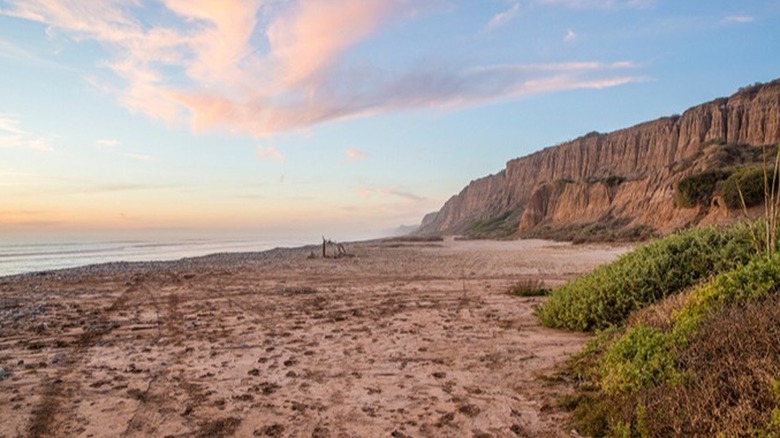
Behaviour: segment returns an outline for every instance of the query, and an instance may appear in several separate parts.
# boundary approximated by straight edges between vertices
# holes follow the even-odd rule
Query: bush
[[[470,225],[464,234],[470,238],[499,238],[509,236],[516,232],[519,225],[522,210],[510,210],[494,218],[475,222]]]
[[[718,169],[716,170],[710,170],[688,176],[681,179],[675,186],[675,200],[678,206],[686,208],[691,208],[700,205],[708,205],[715,190],[718,182],[728,178],[732,173],[727,170]]]
[[[549,289],[544,286],[544,281],[537,279],[526,279],[518,281],[509,287],[508,293],[520,297],[530,297],[543,296],[548,295]]]
[[[696,333],[689,338],[687,347],[681,350],[677,358],[680,368],[687,377],[675,385],[659,385],[636,395],[647,405],[649,436],[778,436],[780,432],[780,391],[777,380],[780,373],[780,301],[776,296],[769,299],[745,303],[735,303],[722,309],[703,322]]]
[[[611,187],[617,186],[621,184],[626,181],[626,178],[622,176],[609,176],[604,180],[605,184]]]
[[[743,226],[735,226],[724,232],[713,228],[698,229],[668,236],[641,247],[610,264],[598,268],[588,275],[579,278],[551,291],[548,301],[536,310],[542,323],[548,326],[585,331],[603,328],[624,322],[630,313],[691,286],[717,272],[723,272],[749,260],[754,253],[749,231]]]
[[[764,156],[770,157],[774,155],[775,148],[773,146],[759,147],[747,144],[725,144],[721,142],[720,144],[715,143],[714,147],[706,160],[706,165],[708,169],[721,169],[738,167],[753,166],[761,164]]]
[[[670,383],[679,381],[681,376],[676,367],[674,354],[676,343],[674,338],[661,330],[640,324],[632,327],[608,349],[603,361],[602,389],[609,394],[624,393],[632,393],[644,388],[663,383]]]
[[[758,168],[742,168],[738,170],[722,183],[722,188],[724,201],[727,207],[733,209],[737,209],[742,208],[742,201],[739,194],[740,190],[744,199],[746,207],[750,207],[761,204],[764,199],[764,174],[762,169]]]
[[[602,183],[610,187],[615,187],[627,181],[627,177],[616,175],[613,175],[605,177],[588,177],[584,180],[586,184]]]
[[[579,355],[570,367],[590,381],[575,404],[574,415],[579,425],[589,421],[600,425],[597,435],[629,433],[634,436],[715,436],[719,434],[735,436],[739,430],[752,436],[771,436],[780,432],[780,342],[780,259],[780,255],[769,257],[762,254],[732,270],[723,272],[693,289],[682,306],[657,306],[671,313],[672,324],[663,328],[651,327],[640,322],[630,327],[621,335],[613,330],[609,336],[599,336],[585,349],[589,356]],[[624,406],[620,410],[610,406]]]

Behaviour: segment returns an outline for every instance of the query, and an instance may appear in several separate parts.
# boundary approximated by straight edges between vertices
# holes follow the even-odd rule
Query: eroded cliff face
[[[764,145],[780,142],[780,79],[767,84],[745,88],[728,98],[718,99],[689,109],[680,116],[667,117],[606,134],[594,133],[508,162],[505,169],[498,173],[473,181],[458,194],[447,201],[440,211],[426,216],[419,231],[423,234],[468,234],[475,226],[508,217],[519,217],[518,234],[533,235],[542,229],[552,230],[590,223],[608,223],[626,227],[644,227],[659,233],[666,233],[702,220],[707,215],[694,208],[679,208],[674,205],[674,184],[685,176],[701,169],[697,159],[706,144],[718,143]]]

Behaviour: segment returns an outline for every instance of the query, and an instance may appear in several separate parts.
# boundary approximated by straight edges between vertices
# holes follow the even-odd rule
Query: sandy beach
[[[336,259],[308,258],[317,248],[283,249],[251,254],[226,254],[174,262],[115,264],[0,278],[0,437],[222,437],[566,437],[565,416],[554,404],[555,398],[571,389],[549,376],[586,341],[584,335],[542,328],[532,313],[542,298],[519,298],[507,295],[507,288],[517,280],[534,278],[553,286],[614,259],[628,247],[527,241],[447,241],[439,243],[367,242],[346,245],[351,257]]]

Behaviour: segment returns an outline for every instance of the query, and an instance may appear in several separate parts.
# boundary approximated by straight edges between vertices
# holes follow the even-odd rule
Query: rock
[[[0,380],[3,380],[12,376],[11,372],[8,371],[3,368],[0,368]]]
[[[699,219],[697,209],[679,208],[674,205],[674,184],[697,169],[685,166],[700,154],[702,146],[710,142],[757,145],[773,144],[780,141],[780,79],[767,84],[744,88],[730,97],[718,99],[689,109],[679,116],[666,117],[606,134],[592,133],[568,142],[508,162],[503,170],[495,174],[473,181],[458,194],[449,199],[439,211],[424,216],[417,235],[468,233],[476,224],[513,218],[520,234],[531,234],[540,227],[565,228],[571,225],[603,221],[607,218],[624,226],[646,226],[662,233],[686,226]]]

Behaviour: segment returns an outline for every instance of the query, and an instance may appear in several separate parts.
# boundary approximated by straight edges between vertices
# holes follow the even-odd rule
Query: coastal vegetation
[[[739,436],[780,437],[780,325],[780,254],[778,250],[778,218],[780,214],[780,192],[777,188],[779,153],[773,167],[764,162],[762,166],[721,172],[701,173],[678,184],[678,192],[683,192],[686,201],[700,202],[713,193],[711,189],[723,190],[731,182],[738,206],[746,213],[751,205],[764,204],[764,216],[756,221],[723,228],[690,229],[646,244],[613,262],[552,291],[547,302],[536,310],[540,319],[546,326],[597,332],[586,348],[571,360],[563,376],[575,383],[577,394],[561,402],[572,412],[577,431],[592,436],[635,437],[700,436]]]
[[[714,140],[703,145],[698,157],[704,164],[704,169],[681,178],[675,185],[675,205],[688,209],[699,206],[708,207],[714,198],[721,197],[728,208],[733,210],[742,208],[743,203],[748,208],[760,205],[764,198],[764,157],[774,155],[776,147],[770,146],[757,147],[749,145],[727,144]]]
[[[563,227],[558,226],[540,225],[523,237],[538,238],[559,241],[570,241],[576,244],[614,242],[636,242],[645,241],[657,235],[651,227],[644,225],[627,225],[627,221],[606,218],[600,221],[567,225]]]
[[[508,293],[520,297],[527,297],[544,296],[549,293],[549,289],[545,286],[543,281],[533,278],[535,279],[526,279],[517,281],[509,287]]]
[[[515,233],[519,223],[522,210],[510,210],[494,218],[478,221],[470,225],[464,234],[469,238],[479,239],[492,238],[501,238],[508,237]]]
[[[704,280],[695,286],[683,289],[631,315],[624,324],[611,326],[599,332],[587,347],[572,360],[564,375],[577,385],[577,395],[563,402],[572,409],[576,429],[591,436],[646,437],[681,436],[753,436],[777,437],[780,431],[780,343],[780,256],[768,257],[754,257],[748,262]]]
[[[548,301],[537,312],[544,325],[575,330],[590,331],[624,323],[631,313],[668,296],[680,292],[715,273],[731,269],[748,261],[755,251],[751,239],[751,234],[746,226],[738,226],[725,231],[712,228],[705,228],[672,235],[646,244],[623,256],[611,264],[599,267],[590,274],[571,281],[553,291]]]

